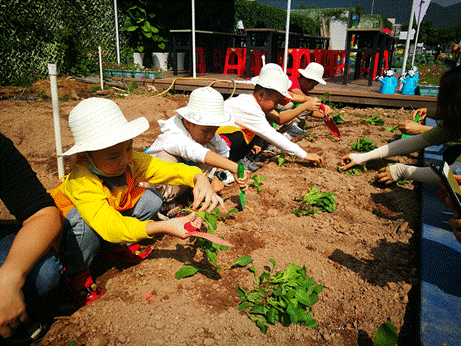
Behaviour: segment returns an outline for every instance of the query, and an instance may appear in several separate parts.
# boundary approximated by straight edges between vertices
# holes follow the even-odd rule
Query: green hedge
[[[48,62],[56,62],[59,72],[63,74],[85,74],[97,71],[98,53],[98,46],[101,46],[106,59],[116,61],[116,44],[113,1],[105,0],[5,0],[0,5],[0,60],[0,85],[29,85],[33,82],[48,77]],[[123,14],[119,11],[119,23],[124,21]]]
[[[269,28],[279,30],[284,30],[286,25],[286,10],[275,8],[261,4],[255,1],[239,0],[235,0],[235,16],[236,24],[239,19],[243,21],[245,28]],[[320,29],[319,25],[312,19],[301,15],[292,13],[290,16],[290,25],[291,29],[296,28],[295,31],[301,33],[312,35],[319,35]]]

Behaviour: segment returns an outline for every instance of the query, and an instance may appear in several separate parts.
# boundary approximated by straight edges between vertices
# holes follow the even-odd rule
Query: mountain
[[[446,28],[461,24],[461,2],[455,4],[450,6],[444,7],[431,0],[426,16],[422,20],[431,20],[435,29]],[[396,0],[380,1],[374,0],[373,14],[379,14],[386,18],[396,18],[396,23],[404,24],[408,24],[411,12],[412,0]],[[355,7],[360,4],[364,7],[364,14],[370,14],[373,0],[291,0],[291,9],[298,9],[302,5],[309,7],[314,6],[320,8],[343,8],[351,6]],[[262,4],[279,8],[286,9],[286,1],[276,0],[256,0]]]

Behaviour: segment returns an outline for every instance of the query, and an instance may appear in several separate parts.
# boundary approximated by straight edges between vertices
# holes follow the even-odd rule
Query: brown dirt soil
[[[222,272],[218,278],[199,274],[176,281],[174,274],[185,264],[205,262],[202,252],[189,241],[165,236],[144,242],[154,250],[151,256],[140,264],[130,267],[103,262],[94,271],[106,294],[101,299],[77,310],[65,298],[52,313],[55,321],[38,345],[67,345],[73,340],[80,345],[372,345],[372,338],[378,327],[389,319],[403,336],[405,330],[410,334],[416,327],[408,316],[410,289],[418,282],[417,235],[419,231],[419,185],[410,182],[404,185],[379,186],[372,184],[378,168],[392,162],[416,164],[419,156],[415,154],[367,163],[367,172],[349,176],[338,171],[339,158],[351,150],[350,145],[364,135],[380,147],[398,136],[380,126],[373,126],[360,122],[364,117],[379,114],[387,126],[395,126],[399,121],[409,118],[409,111],[401,109],[355,109],[346,107],[341,110],[346,124],[340,125],[341,139],[335,139],[321,121],[311,120],[309,133],[315,135],[315,139],[298,141],[300,146],[325,158],[326,166],[318,169],[306,163],[289,161],[286,166],[278,167],[276,157],[270,157],[255,174],[265,176],[260,193],[253,187],[248,190],[246,208],[218,225],[217,234],[236,246],[218,254],[218,264],[227,265],[243,255],[251,256],[259,274],[269,265],[269,258],[277,262],[277,270],[285,270],[291,262],[306,267],[308,274],[325,287],[311,313],[319,325],[314,329],[293,325],[285,327],[277,323],[264,336],[244,312],[236,311],[240,300],[236,291],[239,285],[246,289],[253,287],[253,274],[246,268],[234,268]],[[49,85],[44,81],[27,90],[1,88],[2,102],[0,131],[12,140],[29,161],[46,188],[52,188],[58,183],[51,99],[20,100],[9,97],[20,95],[45,95]],[[158,120],[173,116],[174,110],[186,104],[188,96],[177,94],[158,97],[143,87],[126,97],[113,97],[129,120],[142,116],[148,119],[151,126],[147,132],[135,139],[135,149],[141,151],[151,144],[159,133]],[[63,148],[68,149],[74,142],[67,123],[68,114],[81,98],[90,97],[92,85],[60,79],[59,96],[69,95],[60,105]],[[312,187],[336,194],[336,212],[299,217],[293,214],[299,203],[295,199],[303,196]],[[227,210],[239,205],[238,188],[232,184],[221,193]],[[0,205],[0,220],[11,219],[5,207]],[[145,302],[142,298],[145,293],[152,293],[155,298]],[[72,162],[65,160],[66,173]]]

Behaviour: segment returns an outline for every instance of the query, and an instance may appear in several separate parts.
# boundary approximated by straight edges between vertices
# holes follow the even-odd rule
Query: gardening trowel
[[[333,119],[332,119],[327,115],[325,113],[325,106],[322,104],[320,104],[320,109],[321,111],[324,115],[323,119],[326,125],[335,137],[339,138],[340,137],[340,133],[338,128],[336,125],[336,124]]]
[[[189,236],[200,237],[220,245],[231,247],[233,246],[232,244],[224,240],[216,235],[205,232],[200,231],[199,229],[195,227],[189,222],[187,222],[183,227],[187,230],[186,235]]]
[[[239,196],[242,208],[242,211],[246,203],[246,197],[245,193],[241,187]],[[238,166],[238,177],[239,179],[243,178],[244,174],[244,167],[243,163],[239,163]]]

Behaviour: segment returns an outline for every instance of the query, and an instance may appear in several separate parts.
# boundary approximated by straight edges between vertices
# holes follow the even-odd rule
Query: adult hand
[[[341,165],[343,170],[347,170],[352,167],[358,164],[353,160],[352,161],[350,157],[351,153],[350,153],[346,155],[342,157],[341,156],[340,163],[340,167]]]
[[[388,166],[386,167],[380,168],[376,177],[376,180],[380,183],[385,183],[386,185],[390,184],[394,181],[391,176],[390,171],[390,167]]]
[[[312,163],[316,166],[324,166],[324,158],[314,153],[308,153],[304,159],[304,160]]]
[[[411,114],[412,118],[413,122],[418,114],[420,116],[419,121],[422,121],[427,115],[427,108],[418,108],[420,109],[413,110]]]
[[[19,325],[27,320],[27,314],[25,308],[24,296],[23,295],[21,285],[6,274],[0,274],[0,336],[4,338],[11,336]]]
[[[213,190],[207,178],[202,174],[196,174],[194,178],[194,189],[193,187],[194,202],[192,208],[194,210],[202,211],[206,211],[209,213],[215,209],[218,204],[224,209],[224,204],[222,198],[217,195]],[[203,204],[200,208],[200,205],[203,201]]]
[[[410,135],[414,135],[419,134],[425,131],[426,131],[426,126],[423,125],[419,123],[415,123],[415,122],[410,120],[406,120],[398,124],[399,130],[404,134]]]

